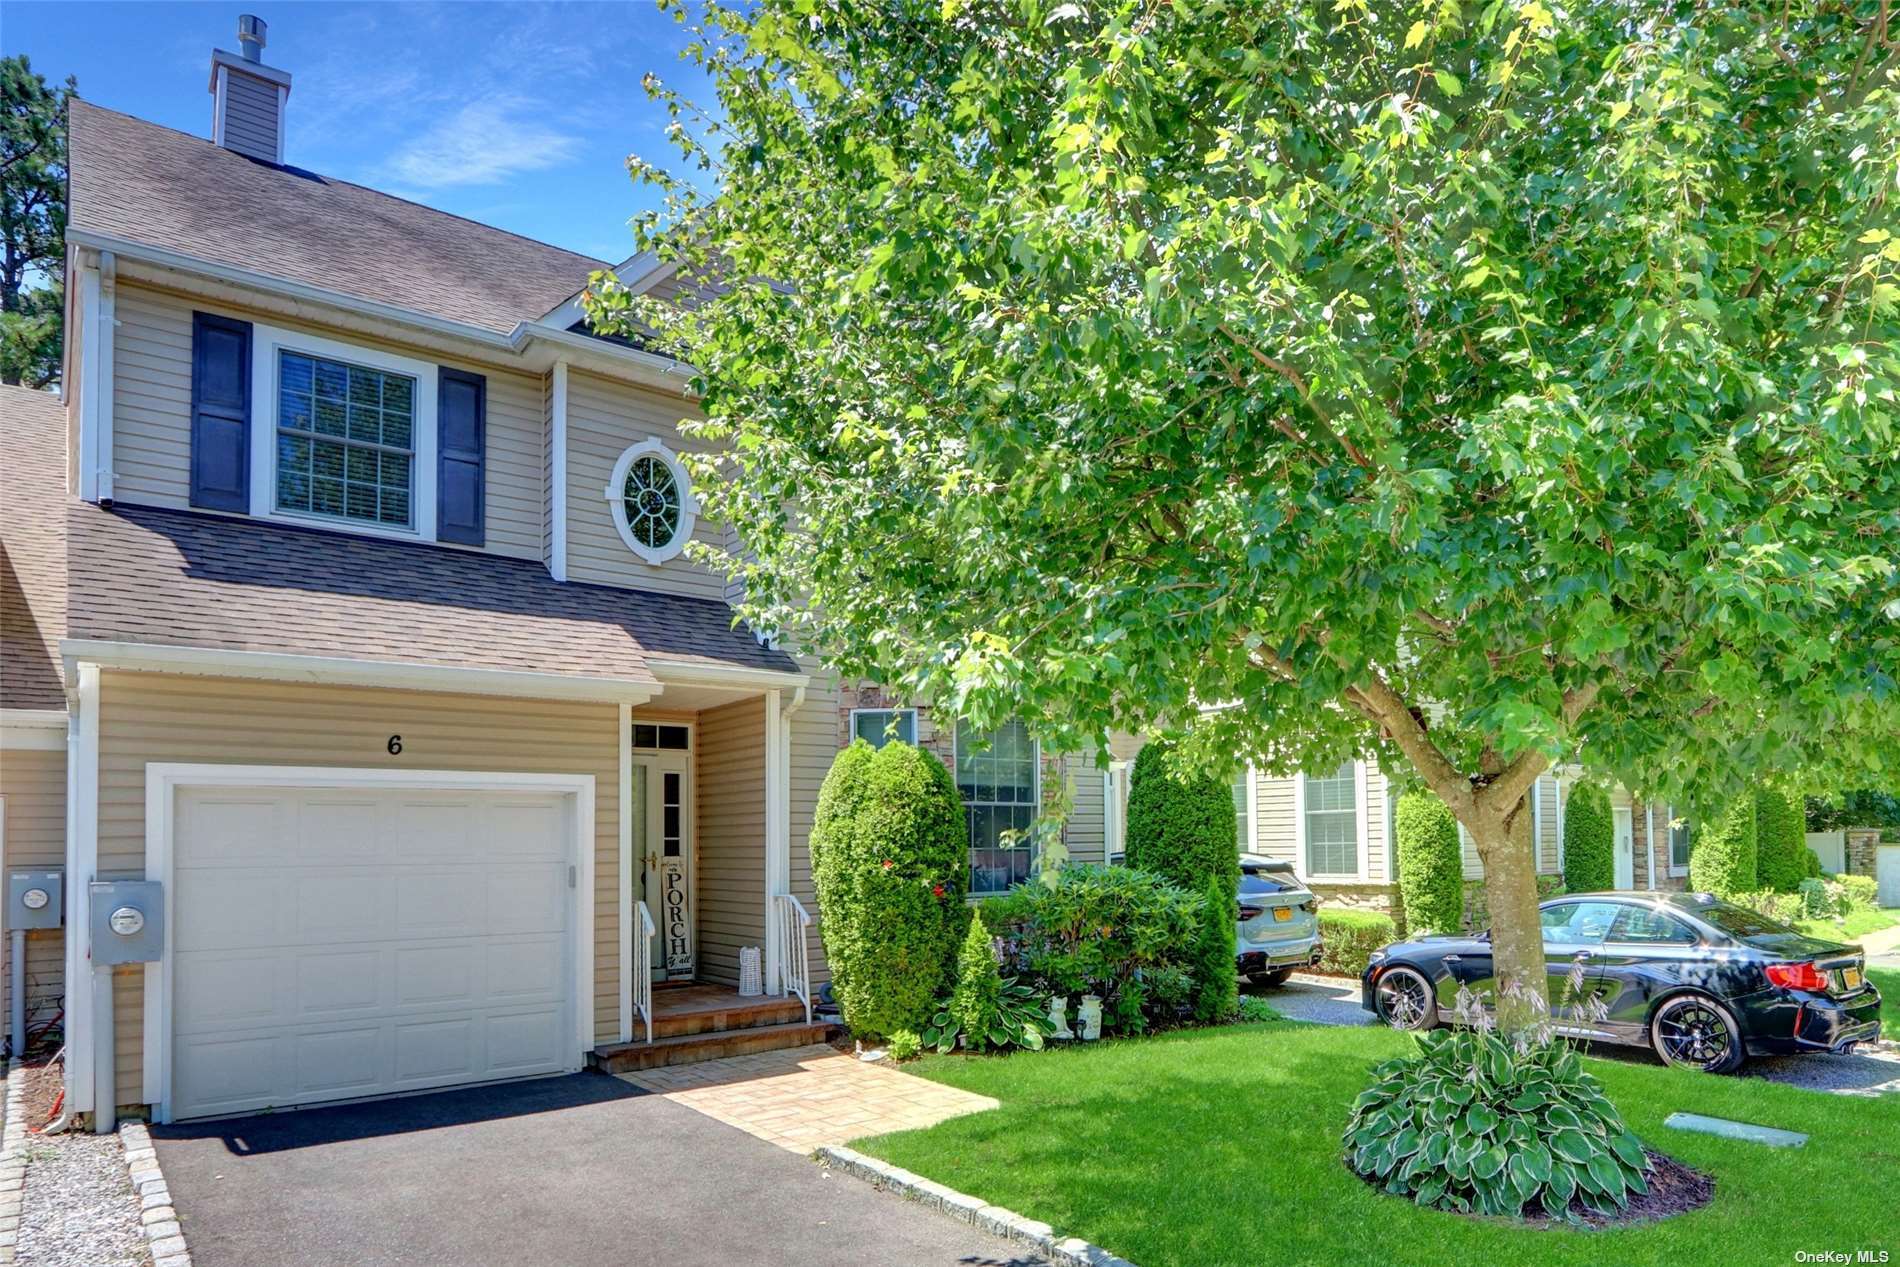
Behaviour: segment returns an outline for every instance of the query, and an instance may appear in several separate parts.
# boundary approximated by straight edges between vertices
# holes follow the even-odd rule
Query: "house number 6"
[[[389,737],[387,744],[387,750],[390,755],[400,755],[403,750],[402,739],[400,735],[393,735]]]

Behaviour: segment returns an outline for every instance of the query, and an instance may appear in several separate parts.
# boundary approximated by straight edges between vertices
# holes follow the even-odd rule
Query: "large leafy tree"
[[[1416,773],[1468,829],[1483,860],[1498,972],[1527,1001],[1545,990],[1525,792],[1560,757],[1679,805],[1716,805],[1756,768],[1828,766],[1864,787],[1895,768],[1900,456],[1894,417],[1900,254],[1893,211],[1900,147],[1896,44],[1884,0],[1666,5],[1538,0],[1400,5],[1298,0],[761,0],[704,14],[694,47],[721,99],[699,116],[655,80],[689,161],[714,171],[714,199],[639,159],[634,172],[668,188],[669,212],[638,226],[649,246],[726,286],[683,310],[597,286],[596,317],[631,324],[689,360],[722,464],[702,471],[708,504],[740,531],[748,613],[856,672],[941,700],[982,721],[1018,709],[1056,743],[1136,724],[1191,728],[1200,746],[1287,772],[1365,752]],[[1504,1023],[1525,1023],[1535,1002],[1506,1001]]]
[[[66,215],[66,104],[77,84],[71,77],[63,87],[50,90],[43,76],[32,71],[26,55],[0,58],[0,383],[45,387],[59,380],[61,362],[63,311],[64,234]]]

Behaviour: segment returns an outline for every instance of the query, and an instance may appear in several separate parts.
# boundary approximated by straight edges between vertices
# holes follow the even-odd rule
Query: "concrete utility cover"
[[[1756,1142],[1775,1147],[1800,1147],[1808,1140],[1806,1134],[1689,1113],[1676,1112],[1665,1120],[1665,1126],[1676,1129],[1704,1133]]]

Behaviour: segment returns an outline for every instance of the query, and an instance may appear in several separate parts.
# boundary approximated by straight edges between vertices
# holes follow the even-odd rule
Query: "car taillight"
[[[1310,899],[1299,904],[1299,909],[1309,914],[1314,913],[1317,909],[1317,899]]]
[[[1827,989],[1826,975],[1812,961],[1787,964],[1770,964],[1765,967],[1766,976],[1772,984],[1781,988],[1823,992]]]
[[[1244,922],[1259,917],[1263,912],[1263,907],[1243,904],[1239,908],[1239,919]]]

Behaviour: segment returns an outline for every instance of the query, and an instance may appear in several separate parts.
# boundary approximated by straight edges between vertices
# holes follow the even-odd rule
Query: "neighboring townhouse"
[[[283,146],[293,80],[248,40],[242,53],[213,52],[208,141],[77,100],[71,105],[66,396],[0,388],[0,471],[4,471],[5,669],[0,691],[0,828],[6,870],[64,866],[64,928],[27,937],[28,1030],[63,1013],[69,1108],[104,1126],[127,1107],[165,1121],[573,1069],[686,1060],[711,1052],[701,1031],[743,1026],[746,1049],[811,1041],[810,993],[826,980],[806,843],[820,783],[840,745],[869,730],[874,699],[735,625],[728,581],[681,555],[687,539],[731,543],[699,508],[679,456],[698,446],[674,425],[692,410],[685,367],[632,343],[589,335],[575,301],[598,261],[299,168]],[[1105,856],[1107,784],[1089,756],[1043,755],[1018,725],[981,737],[922,707],[904,722],[958,774],[972,837],[972,881],[983,892],[1028,874],[1033,848],[1009,835],[1063,788],[1075,788],[1063,835],[1072,859]],[[632,288],[666,296],[677,282],[644,256],[617,269]],[[760,947],[767,1006],[735,1003],[747,947]],[[92,882],[156,882],[152,890],[90,895]],[[142,918],[97,926],[124,904]]]

